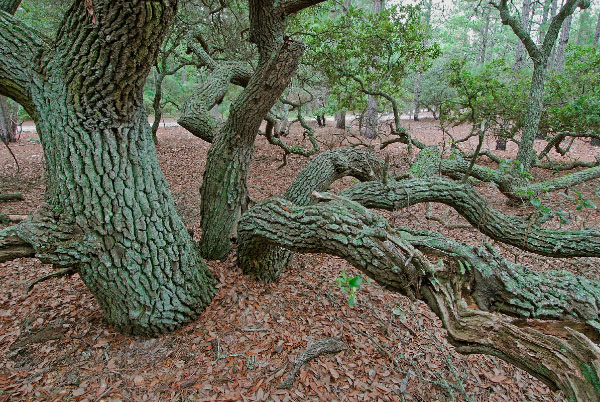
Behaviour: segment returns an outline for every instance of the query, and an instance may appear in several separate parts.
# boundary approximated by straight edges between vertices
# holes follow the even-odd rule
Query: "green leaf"
[[[359,289],[361,284],[362,284],[363,280],[361,277],[357,276],[355,276],[348,281],[348,285],[352,288]]]

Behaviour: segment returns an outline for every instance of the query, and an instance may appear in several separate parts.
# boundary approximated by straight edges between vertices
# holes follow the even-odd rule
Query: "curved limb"
[[[464,185],[451,180],[440,178],[425,179],[421,178],[384,184],[376,182],[361,183],[345,191],[343,195],[367,207],[394,210],[425,202],[440,202],[452,207],[480,231],[493,239],[536,254],[560,258],[584,256],[593,257],[600,257],[600,229],[589,229],[566,231],[540,228],[531,221],[505,215],[490,207],[484,199],[468,185]]]
[[[346,176],[353,176],[360,180],[370,180],[381,179],[383,172],[383,162],[367,151],[355,148],[345,148],[322,153],[313,159],[309,164],[296,178],[283,197],[297,205],[309,205],[316,202],[316,198],[310,194],[314,191],[327,191],[334,181]],[[250,256],[245,254],[243,247],[238,248],[238,262],[243,271],[259,280],[267,282],[275,281],[293,256],[292,252],[276,246],[269,246],[260,250],[260,255],[254,255]]]
[[[257,206],[243,215],[239,227],[241,245],[247,255],[252,255],[265,246],[275,244],[297,252],[328,253],[345,259],[385,288],[425,302],[441,319],[450,340],[460,353],[484,353],[497,356],[527,371],[555,389],[561,389],[569,399],[596,400],[599,392],[600,349],[598,345],[598,315],[597,304],[600,299],[600,283],[560,272],[540,275],[502,260],[498,255],[485,250],[462,245],[463,251],[447,253],[444,265],[432,264],[419,249],[424,239],[392,231],[386,220],[356,203],[339,197],[324,196],[334,202],[302,207],[278,198]],[[553,312],[524,310],[522,300],[531,294],[547,303]],[[516,283],[542,283],[563,278],[567,287],[556,292],[552,289],[511,286]],[[582,310],[574,311],[571,306],[581,306],[580,287],[569,285],[574,279],[584,286],[587,297]],[[499,306],[513,306],[503,308],[509,315],[491,311]],[[505,275],[513,275],[524,282],[506,281]],[[468,268],[460,271],[467,261]]]

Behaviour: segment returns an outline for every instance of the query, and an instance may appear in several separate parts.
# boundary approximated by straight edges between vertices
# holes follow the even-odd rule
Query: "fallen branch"
[[[309,341],[307,347],[300,355],[296,361],[292,371],[278,386],[279,389],[289,389],[293,386],[293,382],[303,366],[308,362],[324,354],[334,354],[348,349],[348,347],[340,338],[326,338],[322,339]]]

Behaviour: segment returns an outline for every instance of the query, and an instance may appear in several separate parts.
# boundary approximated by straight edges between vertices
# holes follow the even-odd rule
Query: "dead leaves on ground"
[[[35,260],[20,260],[0,265],[0,400],[106,400],[293,401],[318,400],[353,401],[445,401],[450,399],[465,400],[460,384],[476,400],[562,400],[539,381],[497,359],[481,356],[460,356],[447,344],[441,324],[430,310],[384,290],[372,283],[364,285],[358,293],[358,306],[348,306],[347,295],[335,285],[335,279],[342,270],[358,274],[341,259],[322,255],[298,256],[279,284],[260,284],[242,275],[236,267],[233,258],[224,262],[209,262],[209,267],[220,280],[218,293],[210,305],[197,321],[173,334],[156,339],[129,338],[116,333],[104,323],[100,309],[77,276],[49,281],[37,287],[25,298],[26,283],[37,276],[52,271]],[[161,131],[158,149],[160,161],[170,187],[192,216],[208,146],[179,128]],[[283,192],[307,161],[290,155],[286,168],[278,170],[280,156],[259,137],[251,174],[250,192],[253,199],[260,200]],[[328,337],[341,337],[350,348],[335,355],[324,355],[307,363],[300,371],[293,387],[287,390],[277,388],[309,341]],[[387,216],[398,224],[428,225],[419,205]],[[27,199],[40,200],[38,185],[31,188],[20,187]],[[26,171],[41,174],[43,161],[32,159]],[[16,148],[25,159],[28,153],[40,154],[41,150],[28,145]],[[352,178],[335,183],[334,190],[352,184]],[[460,235],[477,240],[478,234],[466,230]],[[198,229],[196,220],[188,222]],[[10,205],[11,212],[20,206]]]

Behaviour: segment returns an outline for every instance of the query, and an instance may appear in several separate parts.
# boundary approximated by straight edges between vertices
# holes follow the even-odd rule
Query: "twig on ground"
[[[278,389],[289,389],[291,388],[296,377],[303,366],[311,360],[318,357],[323,354],[338,353],[349,348],[340,338],[323,338],[325,339],[313,340],[308,343],[307,347],[296,360],[294,368],[290,374],[279,384]]]
[[[70,276],[77,272],[77,270],[73,267],[69,267],[67,268],[59,269],[59,270],[50,274],[41,277],[34,280],[28,285],[27,292],[28,293],[31,291],[36,284],[40,283],[53,278],[65,276]]]

